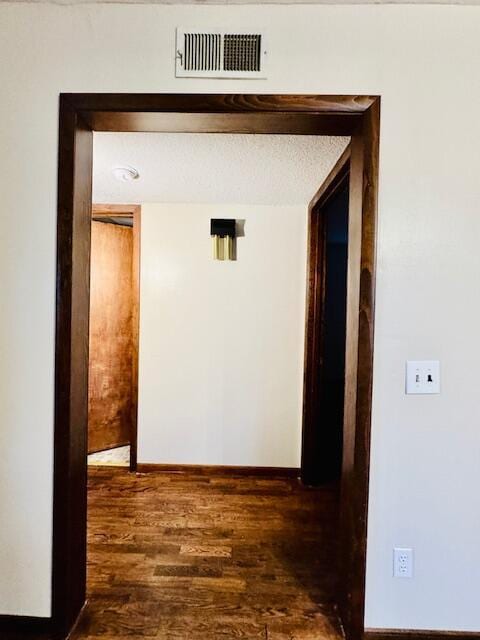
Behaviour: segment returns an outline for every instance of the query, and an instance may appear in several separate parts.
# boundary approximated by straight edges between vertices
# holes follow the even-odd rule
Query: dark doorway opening
[[[339,480],[342,472],[343,430],[345,395],[347,316],[348,245],[349,206],[350,202],[350,170],[349,149],[347,149],[327,181],[310,205],[309,226],[309,285],[307,301],[306,366],[302,460],[302,481],[311,486]]]
[[[345,180],[341,188],[325,204],[316,214],[324,217],[325,256],[324,265],[325,274],[324,279],[325,289],[323,315],[323,330],[320,367],[317,373],[320,379],[319,412],[317,420],[316,441],[317,464],[313,470],[312,480],[314,484],[339,478],[341,470],[344,407],[346,322],[347,271],[348,249],[348,180]]]

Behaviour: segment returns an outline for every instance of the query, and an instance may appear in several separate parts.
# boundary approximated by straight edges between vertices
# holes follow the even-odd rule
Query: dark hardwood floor
[[[266,640],[338,640],[342,634],[335,607],[337,491],[333,486],[317,489],[306,489],[295,479],[231,476],[211,476],[189,473],[153,473],[133,475],[123,468],[89,468],[88,559],[88,603],[72,640],[130,640],[152,638],[171,640],[261,639]]]

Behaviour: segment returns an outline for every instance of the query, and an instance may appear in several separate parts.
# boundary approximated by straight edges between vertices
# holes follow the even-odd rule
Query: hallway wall
[[[478,179],[480,79],[480,6],[319,6],[210,6],[0,3],[0,178],[1,184],[0,441],[3,456],[0,471],[0,613],[49,616],[51,599],[53,412],[58,101],[59,92],[238,92],[344,94],[380,94],[382,98],[380,157],[379,230],[372,447],[370,492],[366,622],[369,627],[480,630],[477,586],[480,582],[478,487],[480,483],[478,397],[480,302],[477,295],[480,269],[480,184]],[[268,28],[269,72],[267,80],[179,80],[174,77],[175,27]],[[404,372],[406,359],[441,359],[443,392],[437,396],[404,396]],[[415,549],[415,577],[411,580],[392,579],[392,547],[409,545]]]
[[[306,234],[307,210],[305,206],[292,207],[241,205],[142,204],[138,456],[138,462],[300,467],[306,276]],[[221,217],[244,220],[245,236],[237,239],[237,260],[220,262],[212,259],[210,219]]]

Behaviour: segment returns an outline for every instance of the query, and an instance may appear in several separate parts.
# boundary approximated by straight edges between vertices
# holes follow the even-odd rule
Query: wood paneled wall
[[[133,352],[134,344],[132,327],[134,301],[132,276],[133,238],[132,228],[93,221],[92,225],[91,258],[90,344],[89,367],[89,410],[88,451],[93,452],[129,443],[132,426]]]

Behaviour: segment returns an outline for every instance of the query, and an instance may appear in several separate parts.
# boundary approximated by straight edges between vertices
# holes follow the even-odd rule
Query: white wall
[[[269,206],[151,204],[142,206],[140,331],[138,456],[140,462],[299,467],[300,461],[306,266],[306,206],[288,207]],[[245,236],[237,239],[237,260],[220,262],[212,259],[209,218],[229,217],[245,220]]]
[[[478,240],[480,233],[478,162],[480,83],[480,11],[478,7],[402,6],[209,6],[59,5],[0,4],[0,87],[1,274],[0,411],[2,462],[0,469],[0,612],[48,616],[50,603],[56,194],[58,99],[59,91],[193,92],[247,92],[370,93],[382,95],[378,270],[366,621],[368,626],[480,630],[477,586],[480,582],[479,533],[480,438],[478,400],[480,302],[477,295],[480,267]],[[268,25],[271,71],[268,80],[249,82],[174,79],[174,28],[178,25],[199,27],[213,24],[227,27]],[[404,363],[407,358],[439,358],[442,362],[442,395],[434,397],[404,396]],[[414,546],[417,570],[413,580],[392,580],[392,546]]]

